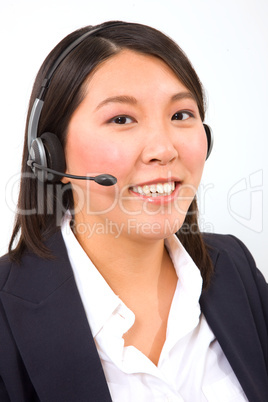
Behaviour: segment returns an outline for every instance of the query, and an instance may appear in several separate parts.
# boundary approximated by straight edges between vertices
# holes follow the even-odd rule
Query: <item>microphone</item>
[[[101,174],[94,177],[90,176],[80,176],[68,174],[54,170],[38,164],[32,160],[28,160],[26,164],[32,168],[32,169],[35,168],[39,170],[42,170],[55,175],[58,176],[81,180],[92,180],[96,182],[98,184],[104,186],[110,186],[115,185],[117,182],[117,178],[109,174]]]

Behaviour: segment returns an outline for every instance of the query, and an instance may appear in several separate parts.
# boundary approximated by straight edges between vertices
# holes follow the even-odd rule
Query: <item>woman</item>
[[[1,260],[0,280],[1,292],[0,401],[189,401],[268,401],[267,351],[268,293],[267,284],[242,243],[231,236],[203,235],[198,231],[196,195],[205,161],[211,149],[211,135],[208,127],[203,125],[205,114],[202,86],[188,59],[175,43],[157,30],[143,25],[121,22],[108,22],[96,27],[87,27],[72,33],[56,46],[46,59],[37,76],[31,97],[26,131],[18,212],[8,255]]]

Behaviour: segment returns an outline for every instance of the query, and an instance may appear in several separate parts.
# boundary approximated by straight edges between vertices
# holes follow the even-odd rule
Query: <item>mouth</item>
[[[153,197],[162,197],[169,196],[175,191],[177,182],[173,181],[169,181],[167,182],[161,182],[150,184],[141,185],[130,187],[130,190],[135,193],[144,197],[152,198]]]

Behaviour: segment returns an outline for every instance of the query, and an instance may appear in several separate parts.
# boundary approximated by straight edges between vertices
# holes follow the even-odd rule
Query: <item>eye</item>
[[[181,120],[179,121],[190,119],[188,118],[193,117],[193,114],[187,111],[180,111],[176,112],[172,117],[172,120]]]
[[[129,124],[134,122],[134,119],[128,116],[122,115],[114,117],[108,121],[111,123],[113,123],[121,125]]]

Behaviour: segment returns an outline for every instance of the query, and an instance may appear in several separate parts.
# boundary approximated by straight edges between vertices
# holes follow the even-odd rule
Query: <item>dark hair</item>
[[[71,187],[60,182],[53,184],[43,184],[41,195],[38,187],[40,183],[33,175],[30,168],[27,164],[28,155],[27,138],[27,128],[31,109],[35,99],[39,94],[41,84],[55,61],[66,48],[79,37],[90,30],[99,27],[105,28],[89,36],[65,57],[55,72],[46,96],[38,127],[38,136],[45,132],[56,133],[64,149],[68,125],[72,115],[84,97],[84,82],[91,72],[101,63],[124,49],[128,49],[145,54],[150,54],[163,60],[175,73],[179,79],[195,97],[202,121],[205,115],[205,105],[203,89],[199,79],[189,60],[179,46],[168,37],[154,28],[136,23],[123,23],[113,27],[116,21],[110,21],[94,27],[90,26],[77,30],[66,37],[52,50],[43,63],[37,75],[31,95],[27,119],[22,166],[22,172],[16,220],[9,246],[9,254],[12,260],[19,261],[23,253],[27,249],[32,251],[41,257],[48,258],[50,254],[44,242],[52,233],[59,229],[60,222],[58,210],[61,218],[67,209],[73,209],[73,199]],[[213,269],[209,256],[198,227],[197,206],[195,198],[190,207],[182,227],[178,233],[178,237],[200,269],[206,288]],[[14,243],[18,237],[18,242],[13,249]],[[195,231],[191,230],[195,224]]]

